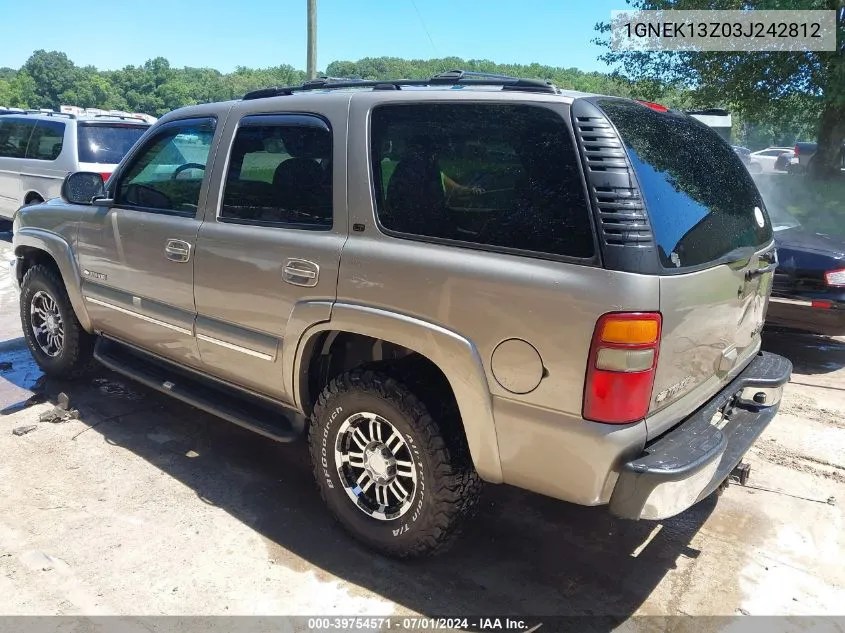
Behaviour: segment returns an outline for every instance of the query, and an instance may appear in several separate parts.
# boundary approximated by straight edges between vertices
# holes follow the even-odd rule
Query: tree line
[[[210,68],[173,68],[165,58],[159,57],[147,61],[141,66],[128,66],[119,70],[101,71],[92,66],[78,67],[62,52],[37,50],[20,69],[0,68],[0,105],[21,108],[49,108],[57,110],[63,104],[85,107],[141,112],[158,116],[182,106],[238,98],[250,90],[262,87],[303,82],[305,73],[287,65],[261,69],[237,68],[234,72],[225,74]]]
[[[118,70],[99,70],[92,66],[78,66],[62,52],[37,50],[20,69],[0,68],[0,106],[57,109],[63,104],[85,107],[141,112],[158,116],[181,106],[239,98],[251,90],[280,85],[296,85],[306,80],[305,72],[287,64],[259,69],[239,67],[229,74],[208,68],[174,68],[164,57],[157,57],[137,66],[128,66]],[[734,105],[690,85],[683,78],[581,71],[577,69],[534,64],[501,64],[486,60],[466,60],[455,57],[410,60],[393,57],[379,57],[350,61],[334,61],[324,69],[327,76],[367,79],[422,78],[455,69],[548,80],[561,88],[602,94],[653,100],[681,109]],[[736,140],[755,149],[771,144],[788,144],[814,136],[815,112],[789,109],[795,116],[784,118],[781,111],[761,110],[761,116],[746,108],[734,116]]]

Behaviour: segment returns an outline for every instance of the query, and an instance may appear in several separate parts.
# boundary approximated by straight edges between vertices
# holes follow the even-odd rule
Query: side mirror
[[[103,179],[99,173],[89,172],[76,172],[68,175],[64,180],[61,190],[61,196],[63,200],[72,204],[91,205],[94,198],[103,198],[105,195],[105,189]]]

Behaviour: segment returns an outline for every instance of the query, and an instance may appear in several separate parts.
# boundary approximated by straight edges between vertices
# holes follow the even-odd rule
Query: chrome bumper
[[[708,496],[725,480],[776,414],[779,407],[783,386],[790,380],[792,363],[783,357],[761,351],[742,373],[690,417],[646,447],[639,457],[624,464],[610,500],[610,512],[622,518],[660,520],[676,515]]]

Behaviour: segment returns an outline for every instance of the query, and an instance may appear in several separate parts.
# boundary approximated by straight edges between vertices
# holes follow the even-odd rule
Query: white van
[[[58,197],[63,180],[68,173],[79,171],[92,171],[101,173],[105,181],[123,157],[150,126],[148,122],[136,117],[91,115],[76,116],[72,114],[40,111],[0,113],[0,220],[11,220],[19,207]]]

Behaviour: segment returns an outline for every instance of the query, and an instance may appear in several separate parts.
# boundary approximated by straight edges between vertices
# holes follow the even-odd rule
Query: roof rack
[[[355,88],[371,88],[375,90],[399,90],[406,86],[501,86],[503,90],[559,94],[558,90],[551,82],[533,79],[525,79],[488,73],[454,70],[435,75],[427,79],[370,80],[324,77],[308,81],[298,86],[286,86],[261,89],[244,94],[243,100],[252,100],[280,96],[289,96],[295,92]]]
[[[114,118],[124,120],[130,120],[146,122],[146,121],[143,117],[127,114],[114,114],[102,113],[93,115],[93,118]]]
[[[66,117],[71,119],[75,119],[77,118],[74,114],[61,112],[57,112],[52,110],[44,109],[27,109],[22,113],[29,114],[37,114],[47,116],[57,116]]]

